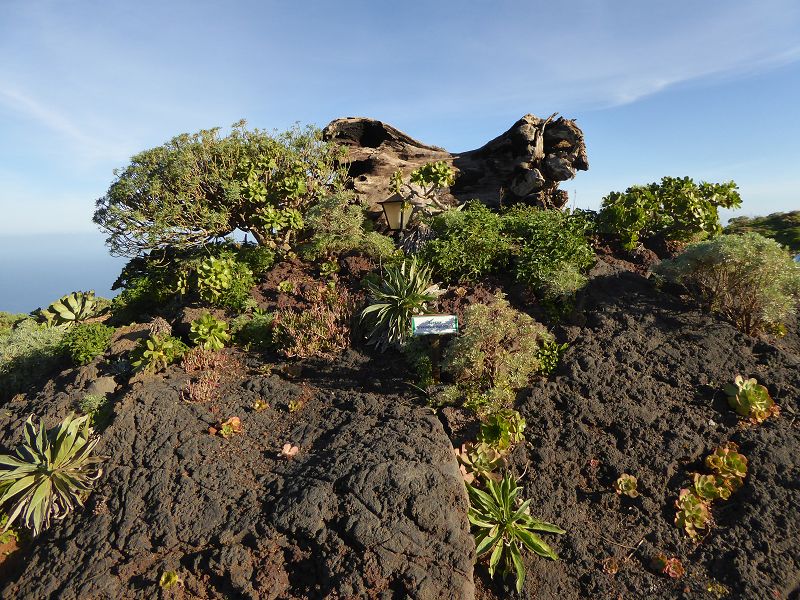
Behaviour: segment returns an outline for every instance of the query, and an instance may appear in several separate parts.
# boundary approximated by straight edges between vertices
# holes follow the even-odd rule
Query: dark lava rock
[[[187,376],[174,366],[166,377],[136,384],[116,400],[114,418],[96,451],[107,456],[105,471],[86,506],[57,523],[14,559],[16,568],[2,585],[0,596],[5,599],[148,599],[160,597],[209,598],[393,598],[448,599],[473,598],[474,541],[468,531],[466,494],[447,436],[431,411],[410,405],[401,396],[364,394],[356,385],[318,389],[300,410],[292,413],[272,407],[256,413],[251,407],[266,391],[277,396],[310,398],[306,388],[274,378],[227,382],[217,402],[200,405],[181,400],[180,390]],[[16,398],[0,415],[0,449],[11,449],[20,439],[24,418],[31,412],[46,416],[49,427],[71,410],[80,390],[56,393],[51,387],[31,402]],[[241,418],[244,432],[226,440],[208,433],[210,425],[234,415]],[[164,572],[174,570],[185,582],[167,593],[157,583]],[[280,455],[285,442],[300,447],[291,460]]]

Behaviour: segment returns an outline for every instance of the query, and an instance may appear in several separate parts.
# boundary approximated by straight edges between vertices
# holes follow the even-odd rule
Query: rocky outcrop
[[[104,474],[86,507],[51,527],[17,561],[17,571],[1,584],[0,597],[20,599],[151,599],[156,597],[282,599],[305,598],[370,598],[473,599],[474,544],[466,517],[467,499],[449,441],[435,415],[396,396],[362,392],[363,383],[337,384],[323,388],[296,385],[272,375],[228,381],[218,401],[202,405],[181,400],[180,389],[188,376],[175,366],[166,376],[138,383],[116,398],[113,421],[103,433],[97,451],[107,456]],[[50,427],[72,408],[81,391],[57,392],[51,387],[31,402],[20,397],[5,406],[0,419],[0,448],[14,446],[30,411],[46,415]],[[227,440],[209,433],[208,426],[233,415],[241,417],[244,432]],[[175,571],[184,583],[165,594],[158,585],[165,571]],[[291,460],[280,455],[285,442],[300,448]],[[300,398],[306,402],[300,410],[291,413],[285,408],[290,400]],[[256,398],[268,401],[270,408],[257,412],[252,408]],[[359,365],[353,372],[370,372]]]
[[[378,210],[377,203],[386,200],[391,175],[398,170],[407,175],[416,168],[430,162],[444,161],[452,165],[456,173],[455,183],[445,195],[445,200],[461,202],[477,198],[491,207],[519,202],[550,208],[562,208],[567,202],[567,193],[558,188],[560,182],[573,178],[577,171],[589,169],[583,134],[574,121],[553,115],[545,120],[529,114],[521,118],[507,131],[478,149],[455,154],[438,147],[424,144],[391,126],[373,119],[351,117],[334,120],[324,130],[324,138],[348,147],[349,168],[355,190],[374,211]]]

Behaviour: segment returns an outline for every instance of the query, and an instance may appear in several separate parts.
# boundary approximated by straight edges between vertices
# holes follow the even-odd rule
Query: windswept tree
[[[125,169],[114,173],[116,178],[105,195],[97,201],[94,220],[108,235],[107,242],[113,254],[132,257],[148,251],[170,247],[178,249],[192,248],[239,230],[250,233],[261,245],[290,247],[303,230],[305,216],[320,200],[333,194],[344,194],[347,178],[342,148],[322,141],[321,132],[312,126],[304,128],[297,126],[283,133],[272,134],[256,129],[248,130],[241,120],[226,137],[216,128],[178,136],[163,145],[137,154]]]

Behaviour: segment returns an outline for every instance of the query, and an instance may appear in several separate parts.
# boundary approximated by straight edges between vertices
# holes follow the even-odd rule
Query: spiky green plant
[[[741,416],[750,418],[754,423],[761,423],[770,416],[779,414],[779,409],[770,396],[766,387],[759,384],[755,378],[745,380],[741,375],[736,375],[733,384],[725,385],[725,391],[728,396],[729,405]]]
[[[187,349],[186,345],[178,339],[170,336],[151,336],[141,340],[131,354],[131,364],[138,370],[152,373],[165,368],[186,353]]]
[[[4,531],[18,518],[31,530],[34,536],[50,526],[52,519],[62,519],[77,506],[83,506],[83,502],[102,472],[98,465],[104,459],[91,455],[100,438],[93,434],[89,416],[77,416],[70,414],[56,427],[46,432],[41,421],[37,429],[32,414],[25,422],[24,442],[17,447],[14,455],[0,455],[0,506],[6,507],[9,516]]]
[[[490,479],[486,481],[487,492],[467,484],[467,489],[470,500],[468,515],[476,540],[476,553],[478,557],[489,555],[489,574],[493,577],[498,565],[502,565],[502,574],[506,576],[513,568],[516,573],[516,588],[518,592],[522,591],[525,575],[525,569],[520,555],[523,547],[528,549],[543,557],[557,560],[558,556],[535,531],[564,534],[564,530],[555,525],[534,519],[530,514],[530,499],[518,504],[518,495],[519,489],[515,480],[508,474],[499,483]]]
[[[432,282],[430,268],[418,266],[416,259],[404,260],[401,264],[386,266],[384,278],[378,283],[369,280],[365,282],[372,303],[361,312],[361,320],[369,322],[371,329],[368,342],[382,349],[394,344],[403,344],[411,335],[411,319],[413,315],[424,314],[428,309],[428,304],[436,299],[436,287]]]
[[[76,323],[84,320],[90,317],[96,312],[97,306],[97,302],[94,291],[85,292],[77,291],[64,296],[52,304],[46,309],[40,311],[41,316],[45,319],[45,322],[51,325],[59,325],[67,323]]]
[[[226,322],[216,318],[209,313],[205,313],[200,317],[192,322],[189,336],[192,342],[205,349],[215,351],[224,348],[226,343],[230,340],[230,335],[228,332],[228,325]]]

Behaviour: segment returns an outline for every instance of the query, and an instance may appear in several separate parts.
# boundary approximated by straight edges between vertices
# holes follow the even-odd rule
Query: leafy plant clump
[[[775,213],[762,217],[735,217],[730,220],[724,230],[724,234],[739,234],[754,232],[775,240],[788,247],[792,253],[800,253],[800,210],[782,213]]]
[[[754,232],[741,235],[728,235],[692,245],[674,259],[661,262],[655,270],[669,280],[684,285],[707,309],[729,319],[737,328],[750,335],[780,327],[791,314],[796,312],[800,301],[800,266],[781,245]]]
[[[747,473],[747,458],[738,452],[738,447],[734,442],[730,442],[718,448],[706,458],[705,464],[712,474],[694,473],[693,478],[693,489],[681,489],[676,505],[677,510],[675,524],[693,538],[697,537],[700,531],[709,531],[714,521],[710,509],[712,501],[719,499],[727,500],[733,492],[741,488]]]
[[[305,299],[311,303],[311,307],[306,310],[283,309],[275,312],[272,324],[272,341],[280,353],[291,358],[331,357],[337,355],[349,346],[351,334],[350,323],[354,308],[354,303],[346,288],[336,286],[334,281],[327,285],[320,285],[308,291]]]
[[[741,375],[736,375],[733,384],[726,385],[725,391],[728,396],[729,405],[741,416],[749,418],[755,423],[761,423],[769,417],[778,415],[780,411],[778,406],[774,402],[765,386],[759,384],[755,378],[745,380]]]
[[[583,273],[595,263],[595,256],[587,237],[594,225],[585,212],[568,213],[556,210],[542,210],[530,207],[515,207],[503,217],[504,232],[511,240],[514,257],[513,271],[517,280],[528,285],[543,299],[554,300],[572,296],[585,285],[586,279]]]
[[[512,446],[524,440],[524,431],[526,427],[526,421],[517,410],[509,409],[499,409],[486,416],[484,421],[481,425],[478,437],[478,441],[487,445],[502,454],[506,454]]]
[[[67,323],[77,323],[85,320],[95,315],[98,305],[97,299],[95,297],[94,291],[85,292],[77,291],[62,297],[47,308],[40,311],[40,315],[48,325],[61,325]]]
[[[209,313],[205,313],[200,317],[194,320],[191,324],[189,337],[194,344],[208,350],[214,351],[223,349],[231,337],[228,331],[228,324],[224,321],[218,319]]]
[[[341,161],[343,150],[336,145],[323,142],[319,129],[296,127],[286,132],[273,135],[258,129],[248,130],[243,121],[234,125],[230,134],[223,136],[218,128],[178,136],[163,145],[137,154],[125,169],[114,173],[116,177],[105,196],[98,200],[94,220],[108,235],[107,243],[115,255],[135,256],[143,252],[170,246],[177,249],[195,248],[239,230],[250,233],[261,246],[291,248],[303,231],[305,218],[310,208],[332,192],[341,191],[347,182],[346,167]]]
[[[85,365],[89,363],[106,350],[114,333],[114,328],[98,323],[82,323],[71,328],[63,338],[63,346],[75,365]]]
[[[78,407],[81,413],[90,417],[90,421],[93,427],[97,427],[101,428],[107,424],[111,417],[112,407],[112,403],[105,395],[97,394],[86,394],[78,403]]]
[[[26,314],[16,314],[0,311],[0,339],[4,336],[9,335],[15,326],[22,321],[30,318],[30,316]]]
[[[538,354],[538,358],[540,365],[540,372],[544,375],[549,375],[554,371],[568,347],[568,343],[559,344],[554,340],[546,340],[542,343]]]
[[[638,482],[636,476],[624,473],[615,481],[614,487],[615,491],[618,495],[624,495],[634,499],[640,495],[637,489]]]
[[[6,335],[0,337],[0,400],[6,400],[38,381],[49,372],[62,363],[64,356],[62,340],[67,332],[66,326],[49,327],[38,324],[32,319],[27,319],[20,322]]]
[[[528,315],[512,308],[505,299],[498,298],[491,304],[474,304],[468,307],[464,314],[464,325],[462,333],[449,344],[443,353],[442,368],[453,376],[458,386],[473,395],[478,394],[478,402],[489,405],[490,409],[496,409],[511,403],[514,391],[527,385],[532,375],[540,371],[539,355],[542,344],[553,339],[544,327]]]
[[[530,514],[530,499],[518,504],[519,487],[516,482],[510,475],[506,475],[499,483],[490,479],[486,481],[486,492],[467,484],[467,489],[470,499],[469,518],[475,537],[477,558],[489,555],[489,576],[494,576],[497,567],[501,565],[501,573],[505,576],[514,569],[516,576],[516,591],[522,593],[525,576],[525,569],[522,561],[521,552],[524,547],[543,557],[557,560],[558,556],[552,549],[536,532],[564,534],[564,530],[552,524],[535,519]]]
[[[30,416],[25,423],[24,443],[18,446],[13,455],[0,455],[0,506],[7,507],[8,515],[6,529],[18,518],[35,536],[50,526],[52,520],[64,519],[77,505],[82,507],[85,498],[102,472],[99,464],[103,458],[90,455],[99,441],[91,428],[89,416],[78,416],[70,415],[63,420],[59,426],[46,432],[40,421],[38,429]]]
[[[273,347],[273,327],[274,315],[260,310],[248,315],[241,315],[233,320],[231,325],[232,335],[236,343],[243,346],[247,349],[251,349],[257,351],[270,351]]]
[[[459,463],[459,467],[465,482],[471,484],[480,479],[490,479],[499,482],[502,478],[498,471],[505,466],[505,459],[500,452],[488,444],[480,442],[465,444],[459,449],[454,448],[454,453]]]
[[[131,365],[140,371],[153,373],[165,368],[180,358],[188,351],[188,347],[179,339],[171,336],[150,336],[139,341],[138,345],[131,353]]]
[[[665,240],[688,242],[700,240],[717,235],[722,231],[717,208],[737,208],[742,204],[735,182],[719,183],[695,182],[689,178],[663,177],[660,183],[632,186],[623,193],[612,192],[604,198],[598,220],[600,230],[619,239],[623,247],[630,250],[635,248],[640,241],[660,237]]]
[[[436,274],[449,281],[461,280],[472,281],[499,270],[506,266],[509,258],[510,242],[502,233],[503,222],[501,216],[478,201],[470,201],[461,210],[451,209],[443,212],[432,219],[431,228],[437,237],[425,243],[418,256],[422,262],[431,266]]]
[[[411,319],[413,315],[424,314],[428,309],[428,304],[436,299],[436,286],[431,282],[431,269],[417,265],[416,259],[404,260],[401,264],[387,266],[382,280],[377,283],[367,280],[365,284],[369,294],[369,304],[361,313],[361,321],[367,323],[369,330],[368,343],[376,345],[381,350],[393,345],[401,345],[411,337]]]

